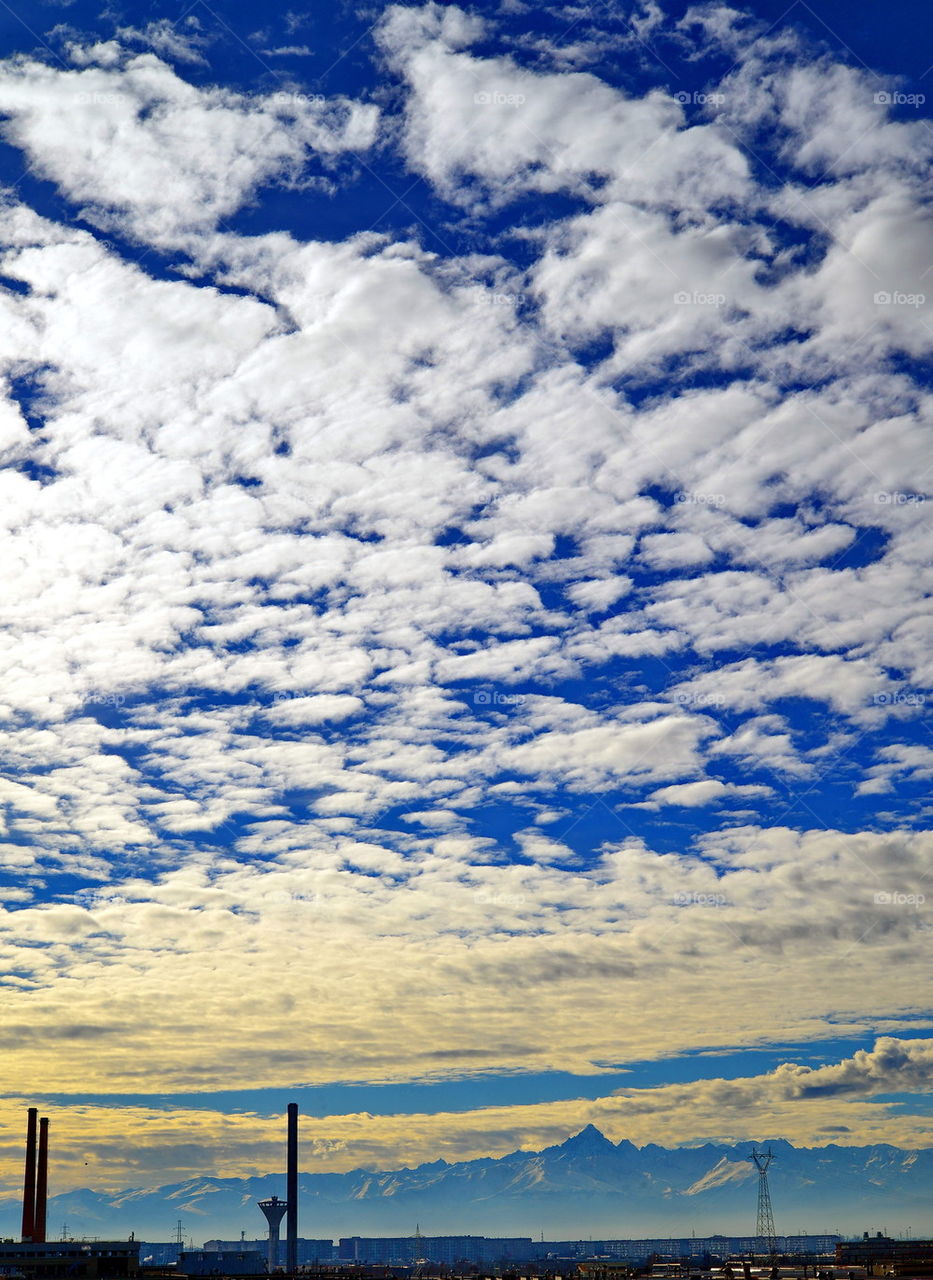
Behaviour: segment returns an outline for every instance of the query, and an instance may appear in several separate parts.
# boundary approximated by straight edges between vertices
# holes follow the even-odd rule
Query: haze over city
[[[3,597],[0,696],[0,1201],[19,1203],[25,1108],[53,1116],[52,1197],[87,1189],[111,1203],[124,1190],[282,1174],[285,1105],[300,1105],[302,1176],[405,1169],[555,1149],[592,1124],[609,1142],[675,1149],[657,1195],[736,1191],[755,1225],[746,1143],[790,1142],[787,1229],[832,1229],[803,1148],[899,1147],[872,1184],[871,1154],[845,1168],[893,1228],[933,1232],[929,1209],[931,1035],[930,620],[931,74],[920,3],[649,0],[256,6],[243,0],[34,0],[0,8],[0,361],[0,560]],[[747,1164],[699,1190],[687,1152],[707,1142]],[[482,1229],[453,1199],[439,1230]],[[593,1160],[655,1159],[596,1146]]]

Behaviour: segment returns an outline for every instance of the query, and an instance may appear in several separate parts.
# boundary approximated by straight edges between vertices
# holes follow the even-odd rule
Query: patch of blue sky
[[[188,1106],[226,1112],[253,1112],[269,1116],[283,1113],[288,1102],[297,1100],[302,1114],[323,1117],[364,1111],[379,1115],[434,1114],[513,1105],[531,1105],[578,1099],[596,1100],[621,1091],[657,1088],[700,1080],[732,1080],[767,1074],[788,1061],[815,1069],[874,1046],[875,1033],[868,1031],[863,1035],[737,1051],[715,1047],[700,1047],[679,1057],[657,1061],[602,1065],[596,1075],[581,1076],[563,1072],[517,1071],[504,1075],[481,1072],[444,1080],[381,1084],[294,1085],[286,1089],[246,1089],[162,1094],[81,1094],[79,1100],[90,1105],[123,1106],[143,1105],[164,1110]],[[923,1105],[923,1095],[905,1093],[880,1096],[876,1101],[890,1101],[910,1110]],[[65,1105],[78,1100],[76,1095],[46,1094],[48,1103]],[[925,1032],[899,1032],[902,1039],[920,1038]]]

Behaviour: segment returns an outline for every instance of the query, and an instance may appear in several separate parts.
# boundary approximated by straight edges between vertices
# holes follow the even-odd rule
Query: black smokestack
[[[286,1197],[287,1201],[286,1222],[286,1271],[292,1275],[296,1271],[297,1263],[298,1211],[298,1104],[290,1103],[287,1110],[287,1186]]]
[[[33,1240],[35,1209],[36,1175],[36,1140],[37,1108],[28,1108],[22,1222],[22,1240],[27,1242]]]
[[[46,1237],[47,1184],[49,1119],[43,1116],[39,1121],[38,1158],[37,1158],[35,1204],[33,1238],[34,1242],[45,1243]]]

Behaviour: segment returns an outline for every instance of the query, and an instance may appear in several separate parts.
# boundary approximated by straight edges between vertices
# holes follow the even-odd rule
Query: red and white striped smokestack
[[[49,1119],[43,1116],[39,1121],[39,1129],[34,1221],[33,1238],[35,1242],[42,1243],[46,1242],[48,1149]]]
[[[37,1109],[33,1107],[28,1109],[23,1201],[21,1238],[25,1242],[32,1241],[34,1230],[36,1180],[36,1139]]]

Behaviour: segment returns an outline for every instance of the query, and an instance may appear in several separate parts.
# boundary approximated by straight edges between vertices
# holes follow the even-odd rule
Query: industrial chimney
[[[23,1242],[33,1241],[35,1220],[36,1170],[36,1141],[37,1109],[33,1107],[28,1110],[23,1201],[22,1226],[21,1237]]]
[[[48,1152],[49,1119],[43,1116],[39,1121],[38,1156],[37,1160],[35,1202],[33,1237],[34,1242],[46,1243],[47,1199]]]
[[[297,1266],[298,1204],[298,1105],[290,1102],[287,1109],[287,1175],[286,1198],[287,1202],[286,1221],[286,1269],[289,1274],[294,1274]]]

